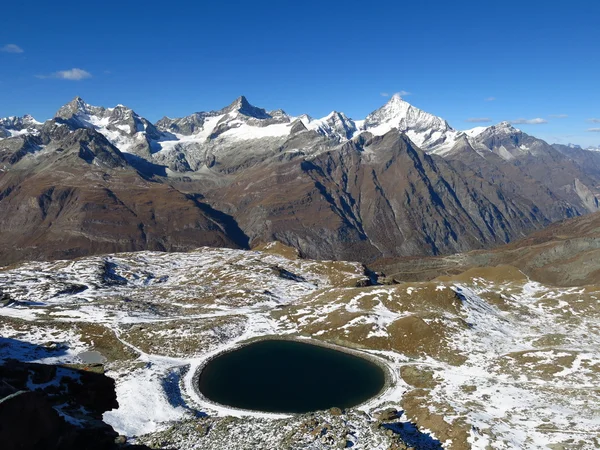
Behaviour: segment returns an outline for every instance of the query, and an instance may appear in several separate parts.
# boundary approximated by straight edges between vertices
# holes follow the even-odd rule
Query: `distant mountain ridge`
[[[552,146],[505,123],[463,131],[454,130],[444,119],[418,109],[396,95],[363,120],[353,120],[337,110],[320,119],[290,116],[281,109],[270,111],[253,106],[242,96],[221,110],[195,113],[181,118],[162,118],[154,124],[123,105],[108,108],[89,105],[77,97],[59,109],[54,118],[41,124],[30,117],[0,119],[0,208],[8,213],[0,221],[3,262],[35,257],[45,258],[98,253],[103,247],[93,234],[103,235],[107,251],[153,248],[186,249],[201,245],[247,246],[277,240],[297,248],[301,254],[315,258],[354,259],[369,261],[383,257],[445,254],[498,245],[520,238],[553,222],[599,210],[600,153],[569,147]],[[87,241],[60,236],[79,235],[93,221],[95,233],[85,232]],[[126,183],[133,183],[153,196],[127,191]],[[86,196],[55,193],[85,190]],[[112,219],[103,224],[101,209]],[[142,204],[132,194],[147,198]],[[134,222],[134,227],[114,226]],[[39,231],[24,233],[30,226]],[[57,215],[49,220],[49,211]],[[40,227],[48,227],[40,236]]]
[[[465,137],[480,149],[494,151],[505,159],[513,159],[515,150],[521,154],[524,147],[507,151],[499,146],[494,147],[493,140],[504,135],[513,135],[521,132],[508,122],[461,131],[453,128],[443,119],[415,107],[395,94],[385,105],[369,114],[365,119],[355,120],[348,117],[342,112],[334,111],[319,120],[305,114],[297,117],[288,115],[281,109],[268,112],[264,109],[252,106],[244,96],[238,98],[228,106],[216,111],[198,112],[179,118],[163,117],[154,124],[123,105],[107,108],[89,105],[77,97],[59,109],[53,120],[63,119],[74,127],[88,127],[100,131],[123,152],[143,155],[147,157],[154,152],[168,153],[177,144],[187,145],[191,142],[201,145],[206,139],[213,140],[222,135],[223,139],[236,140],[259,139],[267,137],[285,137],[300,131],[314,131],[323,136],[345,142],[364,132],[380,136],[394,129],[404,133],[418,146],[429,153],[444,155],[450,152],[459,141]],[[16,131],[23,134],[32,133],[42,125],[30,116],[0,119],[0,138],[11,137]],[[570,148],[576,149],[582,147],[569,143]],[[146,143],[133,142],[135,138]],[[589,151],[598,150],[590,146]],[[13,130],[12,134],[6,130]]]

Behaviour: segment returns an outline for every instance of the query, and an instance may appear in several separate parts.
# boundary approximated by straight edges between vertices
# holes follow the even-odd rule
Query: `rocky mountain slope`
[[[29,117],[4,119],[0,124],[0,230],[0,265],[31,258],[44,259],[112,251],[151,249],[184,250],[203,245],[246,247],[277,240],[294,247],[307,257],[356,259],[367,262],[383,257],[445,254],[492,247],[518,239],[553,222],[599,210],[600,170],[595,169],[588,154],[569,154],[506,124],[460,132],[442,119],[425,112],[394,96],[386,105],[359,121],[335,111],[321,119],[288,116],[283,110],[268,111],[251,105],[243,96],[219,111],[199,112],[183,118],[164,118],[153,124],[122,104],[110,109],[88,105],[80,97],[60,108],[54,118],[42,124]]]
[[[137,250],[148,248],[173,251],[194,248],[200,245],[235,247],[247,247],[247,241],[233,221],[197,198],[185,195],[165,183],[148,180],[128,164],[122,153],[108,142],[102,134],[84,127],[71,132],[61,123],[49,122],[44,125],[38,136],[21,136],[1,141],[0,159],[11,167],[0,173],[0,230],[0,263],[5,264],[24,259],[74,257],[92,253],[111,251]]]
[[[258,242],[274,239],[296,248],[304,255],[320,258],[371,260],[379,256],[450,253],[507,242],[533,229],[542,227],[549,222],[528,199],[505,193],[467,169],[459,170],[450,162],[428,155],[419,149],[403,134],[388,132],[385,136],[353,140],[336,149],[321,153],[309,159],[294,160],[265,168],[258,166],[245,170],[231,185],[207,193],[207,198],[236,218],[240,226]],[[247,189],[247,179],[253,180],[251,189]],[[569,214],[565,203],[563,214]]]
[[[398,280],[415,281],[431,280],[440,276],[456,274],[478,267],[494,267],[500,265],[511,265],[517,267],[533,280],[550,285],[567,287],[600,284],[600,212],[567,220],[554,224],[525,238],[489,251],[475,251],[458,255],[428,258],[392,259],[381,259],[371,266],[377,270],[383,271],[387,276]]]

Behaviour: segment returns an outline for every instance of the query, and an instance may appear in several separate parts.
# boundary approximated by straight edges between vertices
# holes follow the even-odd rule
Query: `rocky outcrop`
[[[68,434],[68,425],[51,406],[44,396],[36,392],[15,390],[12,394],[4,396],[0,401],[0,439],[4,449],[33,449],[37,448],[58,449],[64,435]]]
[[[117,407],[114,381],[100,373],[95,373],[89,370],[80,370],[64,367],[7,360],[0,368],[0,441],[4,450],[21,450],[32,449],[61,450],[89,449],[94,450],[115,449],[123,447],[115,442],[124,442],[113,429],[102,421],[102,414],[106,411]]]
[[[152,447],[165,445],[170,448],[236,449],[247,450],[264,448],[298,450],[310,448],[323,448],[339,449],[356,447],[365,448],[376,448],[390,450],[406,450],[412,448],[417,448],[437,450],[442,448],[440,443],[426,434],[419,432],[415,425],[399,421],[404,412],[397,412],[396,416],[384,424],[380,421],[375,421],[366,413],[354,410],[343,411],[333,407],[331,410],[305,414],[297,414],[290,417],[268,421],[250,417],[243,418],[229,417],[206,417],[177,423],[168,429],[151,435],[141,437],[140,441]],[[408,436],[401,428],[410,424],[414,430],[413,436]],[[356,431],[357,427],[361,430],[360,435]],[[412,446],[407,442],[415,442]]]

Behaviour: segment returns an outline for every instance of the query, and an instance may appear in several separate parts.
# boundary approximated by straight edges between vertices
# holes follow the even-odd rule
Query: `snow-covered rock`
[[[39,133],[39,129],[42,123],[37,121],[30,115],[25,115],[21,117],[13,116],[5,118],[0,118],[0,139],[22,135],[35,135]]]
[[[418,146],[422,149],[434,153],[443,154],[451,149],[460,133],[452,128],[445,120],[413,106],[404,100],[396,93],[384,106],[368,115],[365,120],[362,129],[376,135],[383,135],[395,128],[404,133]]]

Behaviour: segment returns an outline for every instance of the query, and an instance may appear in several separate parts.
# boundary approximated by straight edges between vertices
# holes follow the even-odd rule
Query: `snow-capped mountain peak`
[[[402,99],[400,95],[395,94],[388,102],[380,108],[368,115],[365,120],[365,127],[373,129],[386,124],[400,125],[400,122],[407,117],[409,109],[413,107],[410,104]]]
[[[185,117],[175,118],[164,117],[155,123],[159,129],[183,136],[196,136],[197,140],[214,139],[238,128],[244,128],[242,135],[246,138],[253,139],[252,129],[265,128],[277,124],[289,124],[296,118],[289,116],[283,109],[278,109],[268,112],[251,104],[245,96],[240,96],[228,106],[219,110],[206,112],[197,112]],[[259,137],[266,133],[258,132]]]
[[[511,122],[503,121],[499,123],[491,126],[486,129],[492,134],[496,134],[509,135],[522,132],[521,130],[513,126]]]
[[[362,129],[376,135],[382,135],[395,128],[404,133],[416,144],[424,150],[442,154],[450,150],[456,141],[459,132],[455,130],[443,119],[420,109],[407,102],[399,95],[395,94],[385,105],[368,115],[365,120]]]
[[[321,119],[313,119],[306,115],[301,116],[300,119],[309,130],[313,130],[327,137],[336,139],[339,141],[345,141],[352,138],[358,130],[356,123],[342,112],[333,111]]]
[[[254,106],[249,103],[245,96],[240,96],[232,103],[227,107],[220,111],[223,114],[236,115],[240,114],[249,117],[257,119],[269,119],[273,117],[267,113],[265,109],[259,108]]]
[[[25,114],[21,119],[24,124],[34,124],[38,125],[42,123],[38,121],[30,114]]]
[[[10,137],[28,134],[37,134],[42,123],[36,120],[33,116],[27,114],[21,117],[13,116],[4,118],[0,118],[0,139]]]
[[[0,118],[0,126],[8,128],[15,128],[13,129],[21,128],[28,125],[38,125],[42,123],[38,121],[32,116],[27,114],[21,117],[16,116],[12,116],[4,118]]]
[[[511,123],[508,121],[503,121],[501,122],[500,122],[495,126],[500,127],[512,127]]]
[[[87,104],[81,97],[77,96],[74,99],[60,108],[55,115],[56,118],[60,118],[66,120],[71,119],[75,117],[82,117],[86,115],[102,115],[106,109],[103,107],[98,107]]]
[[[521,143],[521,132],[508,121],[487,127],[477,127],[463,131],[455,130],[442,118],[424,111],[406,101],[396,93],[382,106],[368,115],[364,120],[353,120],[342,112],[335,110],[320,119],[315,119],[305,114],[297,117],[290,116],[283,109],[267,110],[252,105],[245,96],[240,96],[225,108],[204,112],[198,112],[179,118],[164,117],[154,125],[128,107],[120,105],[110,108],[89,105],[80,97],[76,97],[57,111],[55,120],[66,125],[72,130],[83,127],[93,129],[101,133],[114,145],[125,153],[133,153],[149,160],[170,163],[173,158],[178,162],[187,158],[191,162],[184,170],[195,170],[205,161],[212,161],[215,155],[222,159],[238,157],[240,142],[244,142],[252,154],[268,154],[283,145],[288,138],[304,130],[318,133],[328,142],[325,147],[345,142],[364,132],[377,136],[381,136],[393,130],[404,134],[417,146],[427,152],[444,156],[453,150],[456,145],[464,141],[479,151],[499,151],[502,157],[509,158],[524,152],[532,153],[535,149],[526,143]],[[506,142],[504,148],[508,149],[508,142],[519,142],[515,149],[504,151],[496,142]],[[5,125],[4,130],[0,130],[0,137],[11,137],[15,132],[8,132]],[[24,122],[35,119],[22,118]]]
[[[67,124],[71,129],[84,128],[96,130],[102,134],[115,146],[123,152],[144,155],[152,153],[153,142],[165,137],[154,125],[131,109],[121,104],[111,108],[89,105],[81,97],[77,96],[70,102],[59,109],[55,116],[55,120]]]

